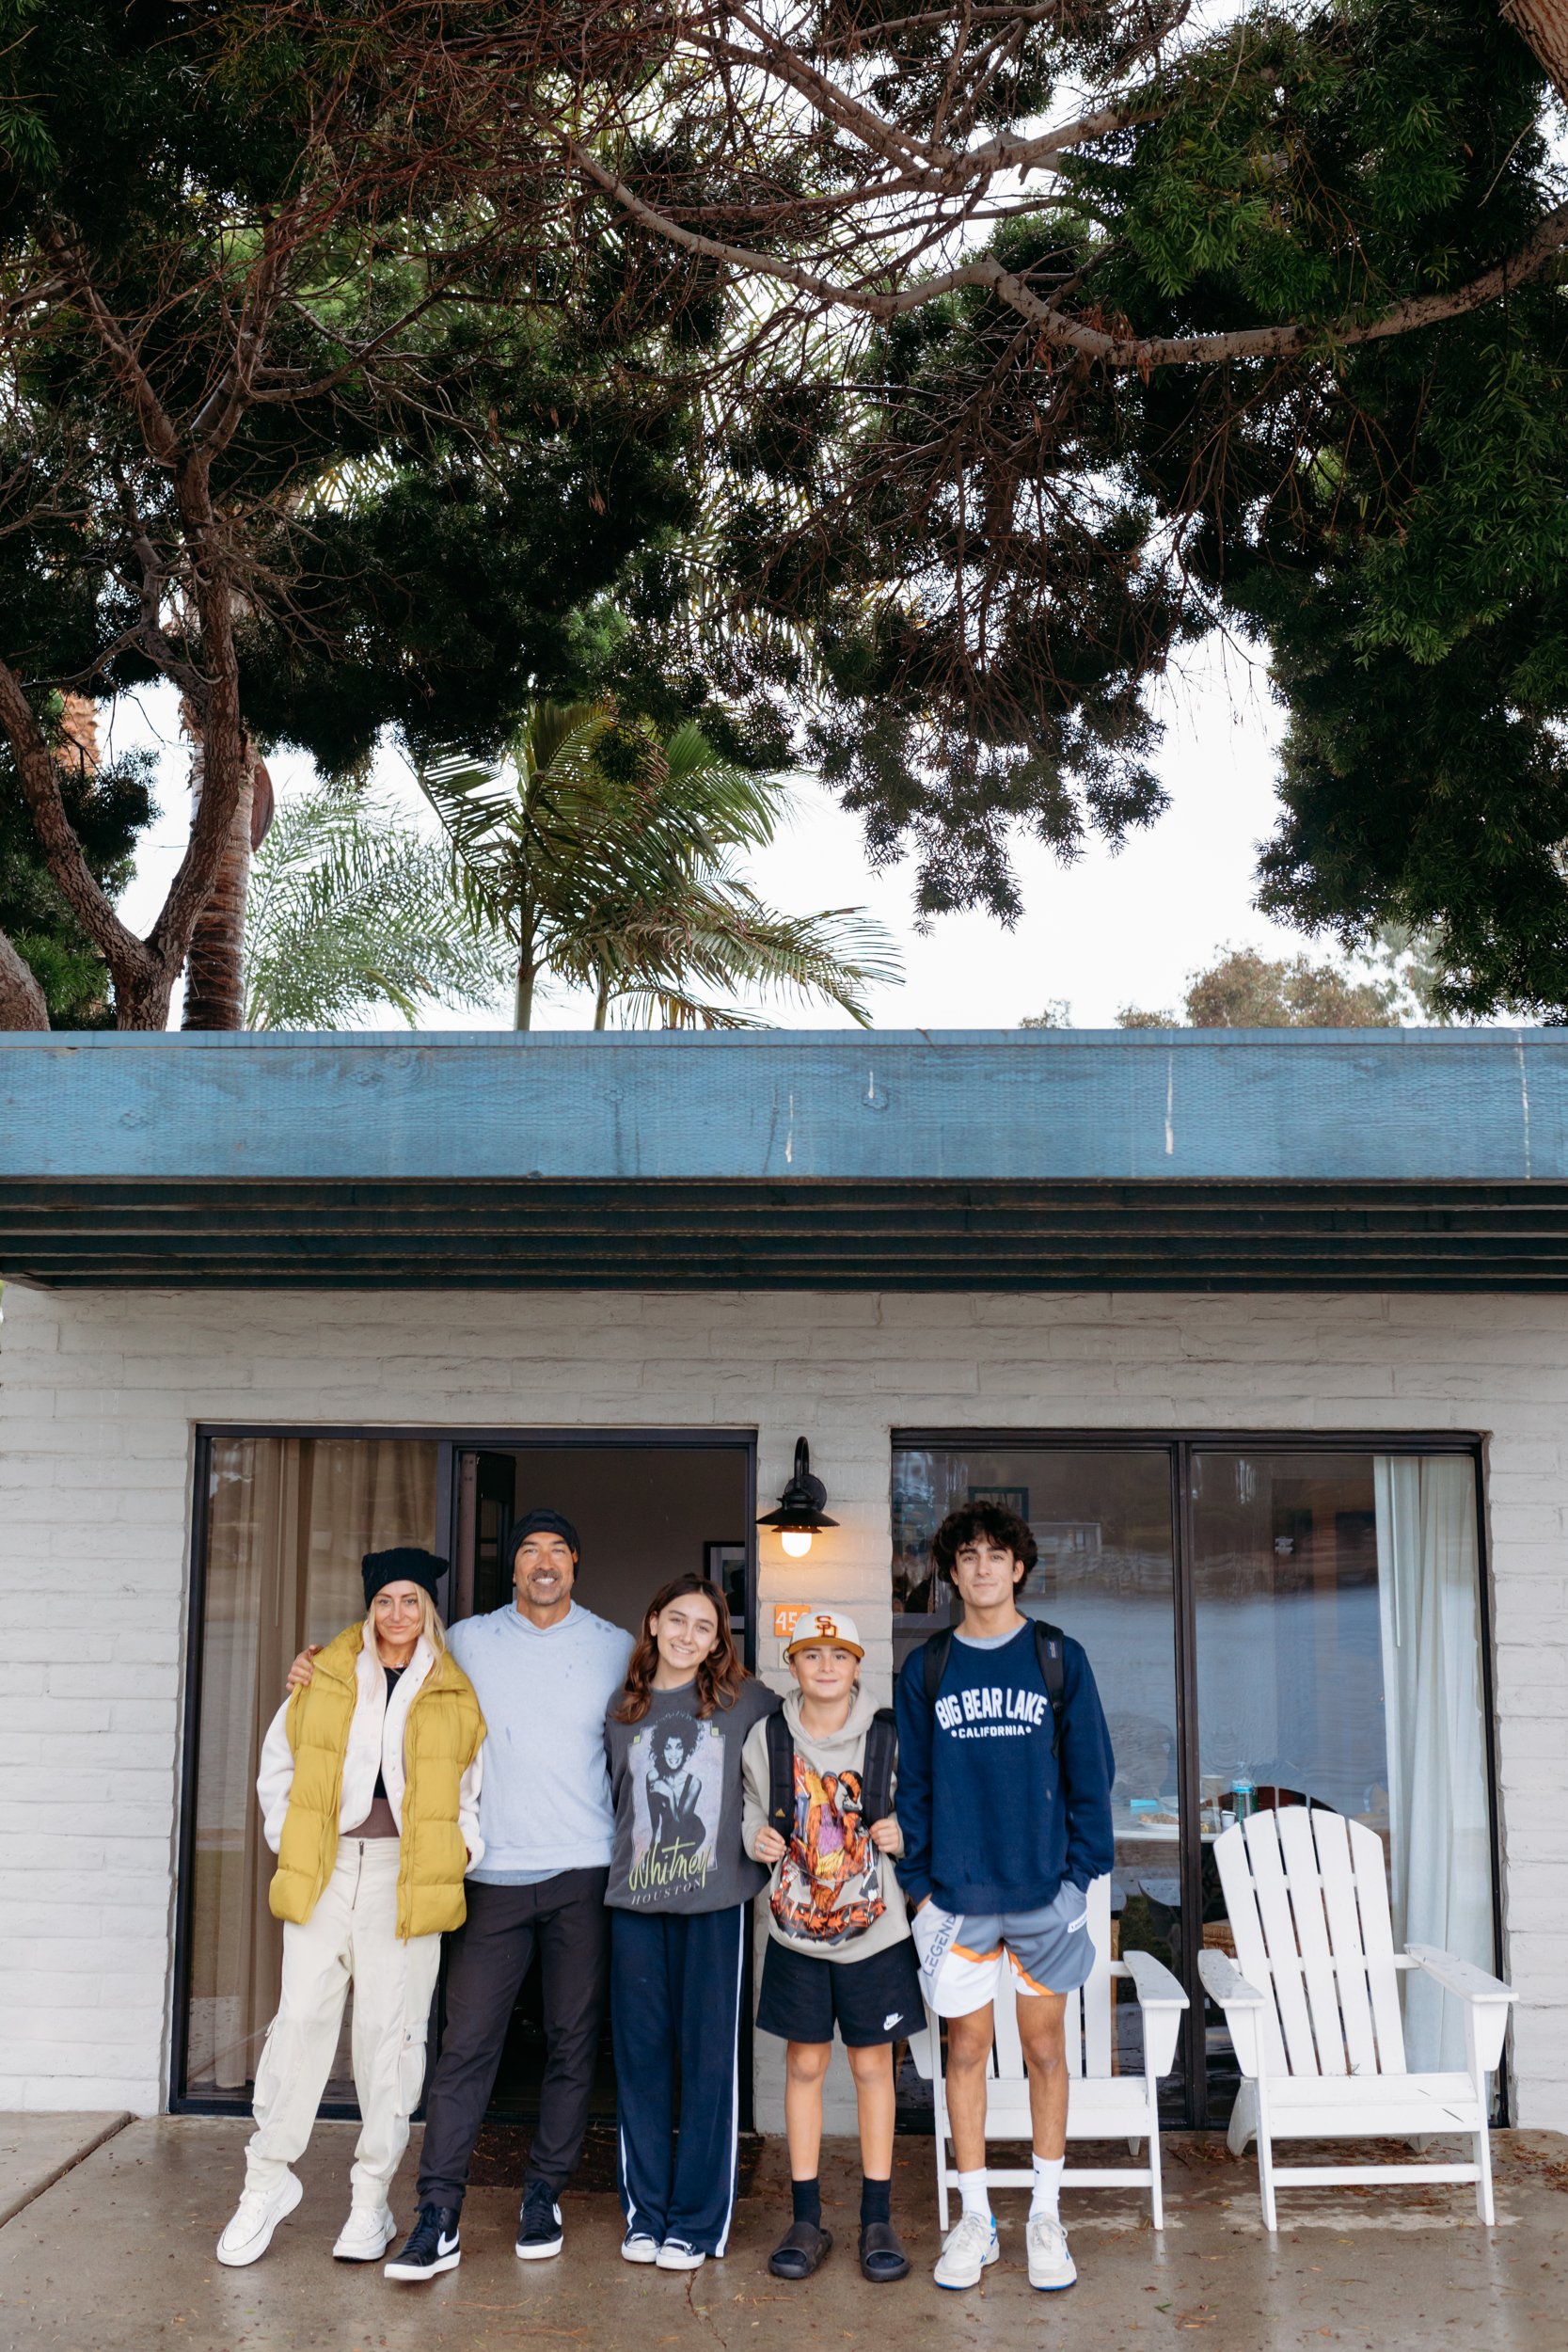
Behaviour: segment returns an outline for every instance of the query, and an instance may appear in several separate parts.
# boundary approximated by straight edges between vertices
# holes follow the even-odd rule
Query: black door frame
[[[1187,2089],[1186,2129],[1210,2128],[1205,2000],[1196,1973],[1196,1929],[1202,1911],[1196,1617],[1193,1456],[1205,1452],[1358,1453],[1465,1456],[1473,1462],[1478,1549],[1477,1563],[1484,1744],[1490,1842],[1494,1967],[1500,1965],[1503,1930],[1500,1822],[1497,1797],[1493,1611],[1485,1501],[1485,1441],[1479,1434],[1448,1431],[1261,1430],[1243,1428],[1180,1431],[1141,1428],[966,1428],[920,1426],[892,1430],[891,1448],[1067,1452],[1164,1451],[1170,1463],[1178,1788],[1183,1827],[1179,1852],[1181,1915],[1180,1975],[1190,1998],[1182,2022],[1180,2044]],[[1509,2121],[1509,2087],[1506,2062],[1496,2077],[1499,2124]]]
[[[195,1431],[188,1591],[184,1636],[184,1689],[181,1712],[177,1798],[175,1908],[168,2028],[167,2112],[246,2116],[252,2106],[247,2097],[188,2093],[185,2085],[189,2048],[197,1783],[200,1720],[212,1444],[221,1439],[399,1439],[437,1445],[436,1529],[453,1537],[456,1532],[458,1455],[468,1451],[632,1449],[742,1451],[745,1455],[745,1540],[747,1545],[745,1663],[754,1671],[757,1635],[756,1428],[618,1427],[599,1429],[457,1429],[421,1425],[230,1423],[198,1423]],[[743,2129],[752,2127],[752,2002],[744,1997],[740,2054]],[[355,2103],[324,2102],[319,2113],[326,2120],[358,2120]],[[747,1944],[745,1994],[751,1984],[751,1947]]]

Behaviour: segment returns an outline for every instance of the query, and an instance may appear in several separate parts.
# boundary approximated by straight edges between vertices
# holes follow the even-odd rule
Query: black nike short
[[[833,2040],[835,2026],[847,2047],[866,2047],[895,2042],[925,2028],[926,2019],[912,1942],[908,1938],[861,1959],[831,1960],[787,1947],[770,1935],[767,1944],[756,2025],[762,2030],[791,2042],[823,2043]]]

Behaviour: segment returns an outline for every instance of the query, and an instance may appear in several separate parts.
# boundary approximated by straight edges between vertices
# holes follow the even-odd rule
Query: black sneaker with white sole
[[[535,2181],[526,2185],[519,2216],[518,2233],[515,2249],[516,2256],[523,2260],[543,2260],[558,2255],[562,2249],[563,2235],[561,2209],[547,2185]]]
[[[425,2204],[419,2208],[416,2222],[403,2249],[384,2265],[384,2276],[391,2280],[424,2281],[458,2266],[461,2259],[459,2209]]]

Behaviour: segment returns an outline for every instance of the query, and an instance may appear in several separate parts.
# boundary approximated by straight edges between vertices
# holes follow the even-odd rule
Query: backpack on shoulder
[[[1059,1627],[1033,1618],[1036,1654],[1052,1708],[1053,1729],[1052,1754],[1059,1758],[1066,1716],[1063,1645],[1066,1637]],[[927,1705],[934,1709],[952,1650],[955,1629],[948,1628],[929,1637],[923,1646],[922,1671],[924,1691]]]

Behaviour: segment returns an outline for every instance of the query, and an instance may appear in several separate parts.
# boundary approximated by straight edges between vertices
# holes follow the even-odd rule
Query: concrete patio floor
[[[195,2352],[479,2352],[523,2344],[705,2352],[877,2352],[1078,2344],[1143,2352],[1198,2340],[1212,2352],[1318,2352],[1331,2344],[1392,2352],[1450,2343],[1509,2352],[1560,2352],[1568,2336],[1568,2137],[1530,2132],[1497,2136],[1498,2226],[1481,2230],[1468,2189],[1316,2190],[1282,2196],[1281,2232],[1272,2243],[1259,2225],[1253,2164],[1232,2162],[1218,2138],[1167,2137],[1167,2231],[1157,2239],[1137,2195],[1082,2191],[1064,2203],[1082,2281],[1069,2296],[1032,2294],[1023,2265],[1022,2196],[998,2197],[1004,2259],[971,2294],[942,2295],[927,2275],[938,2245],[929,2143],[900,2141],[895,2205],[917,2270],[895,2288],[865,2285],[854,2265],[854,2151],[841,2141],[825,2152],[823,2186],[839,2244],[817,2280],[795,2289],[770,2280],[764,2265],[787,2213],[781,2146],[768,2142],[751,2196],[740,2204],[728,2259],[685,2278],[628,2267],[617,2260],[621,2217],[610,2197],[567,2193],[563,2258],[524,2266],[512,2256],[515,2192],[476,2189],[467,2207],[462,2267],[427,2287],[392,2287],[372,2269],[332,2264],[329,2250],[345,2208],[353,2125],[323,2123],[300,2169],[308,2194],[261,2265],[234,2273],[213,2261],[213,2244],[237,2196],[246,2124],[228,2120],[0,2117],[0,2180],[13,2211],[0,2231],[0,2343],[7,2352],[135,2352],[175,2344]],[[412,2156],[394,2201],[401,2221],[410,2217]]]

